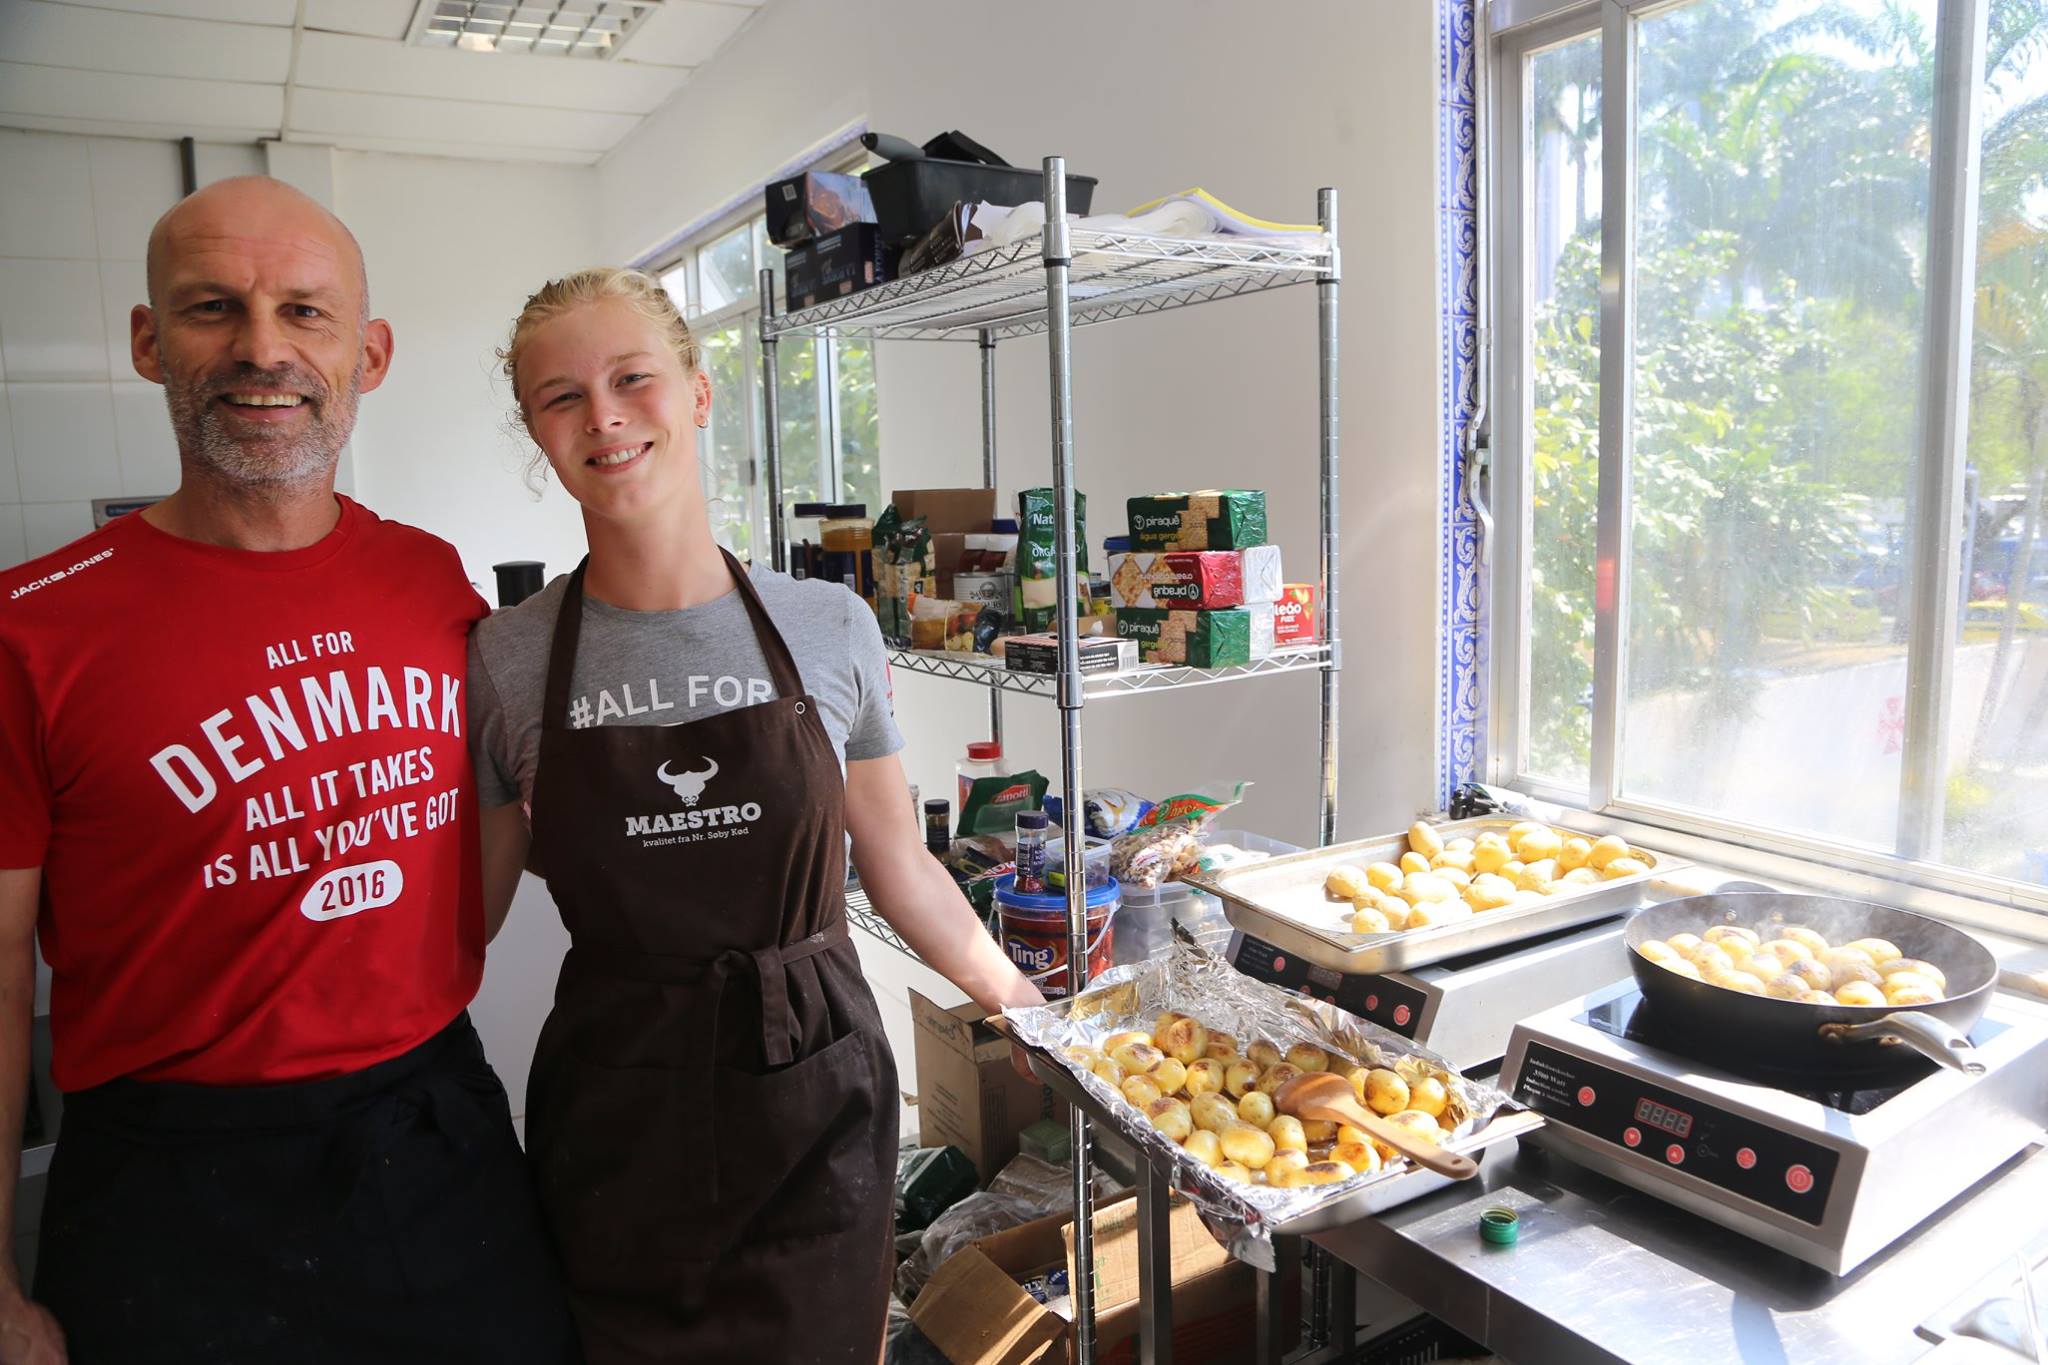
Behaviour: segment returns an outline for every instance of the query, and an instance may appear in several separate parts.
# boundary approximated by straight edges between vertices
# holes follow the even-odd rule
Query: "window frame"
[[[1595,833],[1617,833],[1684,856],[1793,883],[1822,881],[1842,891],[2033,938],[2043,935],[2048,889],[1938,862],[1946,788],[1944,739],[1963,604],[1957,591],[1969,509],[1965,490],[1986,33],[1990,0],[1938,0],[1924,319],[1920,361],[1914,519],[1908,553],[1910,587],[1905,739],[1897,852],[1883,852],[1626,795],[1618,786],[1625,670],[1622,624],[1627,619],[1634,358],[1636,24],[1693,0],[1483,0],[1488,204],[1482,211],[1485,305],[1490,315],[1489,456],[1494,535],[1487,577],[1488,721],[1486,779],[1555,808]],[[1601,60],[1600,449],[1596,564],[1624,566],[1596,596],[1591,764],[1586,792],[1529,774],[1530,583],[1527,557],[1534,518],[1528,483],[1531,290],[1534,200],[1528,174],[1534,144],[1527,62],[1538,53],[1597,36]]]
[[[761,198],[766,182],[738,200],[735,206],[643,261],[641,267],[661,280],[682,270],[686,285],[685,316],[695,334],[737,325],[742,337],[744,368],[753,381],[743,400],[747,409],[747,519],[754,545],[770,545],[765,478],[765,437],[758,385],[763,380],[760,323],[765,304],[759,295],[760,270],[774,268],[777,281],[783,278],[780,266],[771,266],[765,252],[775,249],[767,240]],[[816,456],[821,488],[831,490],[826,502],[844,502],[846,494],[839,377],[839,339],[835,331],[812,342],[823,347],[813,368],[817,417]],[[709,311],[702,310],[702,253],[736,231],[750,228],[750,276],[755,293]],[[859,173],[874,163],[864,147],[856,141],[821,156],[809,165],[779,173],[777,180],[808,171]]]

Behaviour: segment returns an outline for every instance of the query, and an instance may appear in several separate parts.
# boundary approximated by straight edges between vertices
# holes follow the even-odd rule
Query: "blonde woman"
[[[698,444],[714,399],[693,336],[658,283],[640,272],[597,268],[552,282],[530,298],[502,355],[521,418],[554,475],[582,507],[590,554],[575,572],[479,626],[472,643],[470,707],[482,805],[487,928],[500,926],[530,850],[573,937],[530,1077],[527,1142],[592,1365],[632,1361],[871,1362],[877,1358],[888,1291],[898,1095],[895,1068],[842,914],[847,847],[877,908],[918,953],[987,1009],[1040,999],[984,931],[942,868],[925,854],[910,812],[879,629],[863,603],[840,586],[743,568],[714,542],[701,485]]]

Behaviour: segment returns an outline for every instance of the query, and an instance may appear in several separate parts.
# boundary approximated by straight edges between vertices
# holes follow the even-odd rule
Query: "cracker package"
[[[1143,662],[1213,668],[1241,665],[1271,654],[1274,648],[1274,609],[1271,603],[1223,610],[1187,610],[1123,609],[1116,614],[1119,636],[1137,641]]]
[[[1017,617],[1026,631],[1041,631],[1055,628],[1057,611],[1057,513],[1053,489],[1035,488],[1019,492],[1019,541],[1016,552]],[[1087,600],[1087,574],[1086,495],[1075,492],[1076,602]]]
[[[1115,608],[1218,609],[1276,600],[1282,587],[1278,546],[1263,545],[1242,550],[1208,551],[1125,552],[1111,555],[1108,580]]]
[[[1200,492],[1143,496],[1127,500],[1129,533],[1135,550],[1218,550],[1247,548],[1268,543],[1266,495],[1260,490],[1209,490]]]

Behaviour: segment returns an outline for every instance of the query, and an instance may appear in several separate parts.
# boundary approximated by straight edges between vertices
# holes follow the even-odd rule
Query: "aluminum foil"
[[[1412,1041],[1329,1004],[1242,975],[1221,957],[1192,942],[1176,924],[1176,940],[1164,956],[1104,972],[1079,997],[1003,1012],[1018,1041],[1042,1052],[1100,1104],[1124,1139],[1169,1176],[1170,1187],[1192,1200],[1212,1230],[1238,1258],[1271,1270],[1274,1228],[1357,1197],[1361,1191],[1417,1174],[1419,1168],[1399,1156],[1377,1171],[1325,1186],[1282,1188],[1237,1183],[1218,1175],[1157,1129],[1111,1085],[1063,1055],[1069,1046],[1097,1047],[1111,1033],[1134,1028],[1150,1032],[1159,1013],[1169,1010],[1193,1017],[1209,1029],[1229,1033],[1245,1046],[1263,1037],[1282,1049],[1308,1042],[1360,1066],[1391,1068],[1410,1080],[1421,1068],[1444,1077],[1451,1097],[1444,1116],[1451,1135],[1446,1146],[1484,1126],[1511,1098],[1491,1085],[1459,1075],[1443,1058]]]

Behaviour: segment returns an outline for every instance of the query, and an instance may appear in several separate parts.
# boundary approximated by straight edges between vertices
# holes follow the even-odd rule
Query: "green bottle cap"
[[[1505,1207],[1494,1207],[1486,1210],[1481,1214],[1479,1228],[1482,1239],[1492,1245],[1511,1246],[1517,1242],[1519,1233],[1519,1217],[1515,1210]]]

